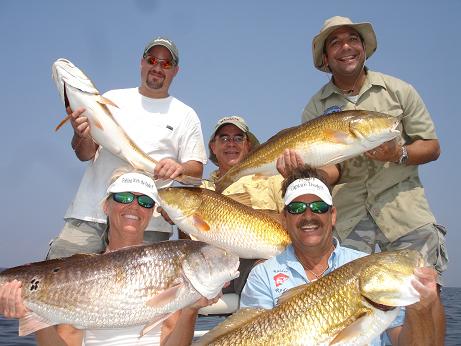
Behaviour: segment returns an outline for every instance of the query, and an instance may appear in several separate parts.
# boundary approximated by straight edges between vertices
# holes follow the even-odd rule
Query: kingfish
[[[61,58],[52,63],[52,77],[56,85],[62,100],[66,107],[70,106],[73,111],[80,107],[84,107],[85,111],[82,115],[88,118],[91,136],[96,143],[120,158],[131,164],[134,168],[153,173],[158,162],[143,151],[139,147],[128,135],[115,119],[111,112],[110,107],[119,107],[114,103],[101,95],[93,83],[81,70],[68,60]],[[187,184],[193,184],[197,185],[201,183],[201,179],[183,175],[174,180]],[[56,128],[57,131],[71,116],[67,116]]]
[[[338,268],[319,280],[293,288],[282,295],[275,307],[269,310],[248,308],[240,310],[202,337],[196,345],[351,345],[365,345],[381,334],[398,315],[399,309],[394,307],[410,305],[419,301],[419,293],[412,287],[411,280],[415,278],[413,272],[416,267],[423,266],[424,261],[417,251],[411,250],[402,250],[395,252],[386,252],[363,257]]]
[[[225,249],[234,253],[243,258],[269,258],[282,252],[291,241],[285,228],[271,216],[264,212],[253,209],[228,197],[206,189],[191,187],[173,187],[158,190],[159,203],[178,228],[197,239]]]
[[[26,306],[31,312],[19,322],[19,335],[25,335],[48,326],[62,323],[71,324],[80,329],[114,328],[143,325],[142,336],[174,312],[195,302],[202,296],[212,299],[219,293],[225,283],[238,276],[239,257],[223,250],[198,241],[186,240],[160,242],[152,245],[128,247],[101,255],[76,255],[66,258],[39,262],[8,269],[0,273],[0,284],[16,279],[22,281],[22,297]]]
[[[300,125],[283,130],[258,147],[239,163],[230,168],[216,183],[216,191],[220,192],[243,176],[255,174],[265,176],[277,175],[276,162],[286,149],[294,149],[303,159],[305,163],[313,167],[319,167],[338,163],[368,151],[398,136],[401,132],[396,129],[400,121],[398,117],[370,111],[355,110],[334,113],[322,116]]]

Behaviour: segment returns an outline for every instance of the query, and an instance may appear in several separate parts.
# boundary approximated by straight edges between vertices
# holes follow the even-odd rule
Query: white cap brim
[[[331,206],[332,204],[332,196],[327,186],[320,180],[316,178],[305,178],[303,179],[298,179],[291,183],[288,187],[285,194],[284,199],[284,204],[287,205],[293,201],[296,198],[302,195],[311,194],[316,195],[320,198],[326,203]]]

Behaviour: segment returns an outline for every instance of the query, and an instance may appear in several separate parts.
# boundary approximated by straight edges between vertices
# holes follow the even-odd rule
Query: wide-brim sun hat
[[[216,157],[211,148],[211,143],[214,139],[216,133],[222,126],[230,124],[236,126],[245,133],[250,143],[250,150],[254,150],[260,143],[254,134],[250,131],[248,126],[243,118],[239,116],[228,116],[220,119],[215,126],[214,130],[210,138],[208,143],[209,153],[209,159],[218,167],[218,162]]]
[[[364,42],[366,58],[367,59],[377,50],[377,39],[371,23],[367,22],[357,23],[353,23],[348,17],[335,16],[326,20],[319,34],[315,36],[312,42],[312,50],[314,66],[318,69],[325,72],[330,72],[327,66],[324,65],[323,57],[324,51],[324,44],[329,35],[335,30],[341,27],[346,26],[351,27],[359,33]]]

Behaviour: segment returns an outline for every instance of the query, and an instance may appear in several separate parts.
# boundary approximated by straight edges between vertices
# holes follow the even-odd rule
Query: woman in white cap
[[[144,232],[152,216],[155,204],[156,188],[153,179],[140,172],[121,169],[116,171],[107,190],[106,196],[103,202],[103,209],[108,219],[108,228],[106,232],[107,251],[113,251],[124,247],[142,244],[144,239]],[[38,345],[82,345],[82,340],[86,346],[115,345],[189,345],[193,336],[196,317],[199,309],[217,301],[217,299],[210,300],[203,298],[193,305],[178,311],[143,337],[139,339],[140,331],[144,326],[116,329],[78,330],[69,325],[61,325],[57,327],[49,327],[36,332]],[[0,286],[0,313],[9,318],[23,318],[27,311],[21,300],[21,283],[16,281]]]

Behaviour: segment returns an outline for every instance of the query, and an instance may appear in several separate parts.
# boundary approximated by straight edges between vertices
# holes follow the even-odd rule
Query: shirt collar
[[[367,73],[364,85],[360,91],[359,96],[369,89],[373,86],[378,86],[386,89],[386,85],[382,76],[374,71],[367,69]],[[320,99],[325,100],[333,94],[337,94],[343,96],[343,95],[334,84],[332,81],[331,77],[330,80],[321,90]]]

